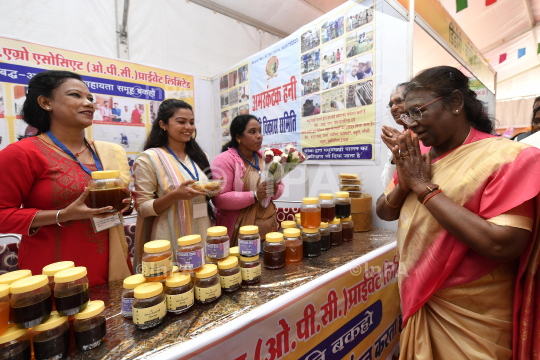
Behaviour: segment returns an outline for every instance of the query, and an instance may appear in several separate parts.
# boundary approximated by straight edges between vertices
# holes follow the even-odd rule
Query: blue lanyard
[[[165,147],[169,152],[170,154],[174,156],[175,159],[179,162],[182,167],[186,170],[193,180],[199,181],[199,176],[197,168],[193,160],[190,158],[192,165],[195,171],[195,177],[192,173],[183,163],[183,162],[179,160],[179,159],[176,155],[168,146],[169,145],[165,145]]]
[[[258,159],[256,152],[253,152],[254,157],[255,161],[255,165],[248,160],[240,153],[238,149],[236,149],[236,150],[241,157],[250,165],[258,171],[259,177],[261,177],[261,170],[259,166]]]
[[[61,149],[75,160],[87,174],[91,176],[91,171],[81,163],[77,157],[63,144],[54,136],[50,130],[46,133],[50,139]],[[96,154],[88,142],[85,137],[85,142],[91,151],[98,171],[102,171],[103,169],[100,161]]]

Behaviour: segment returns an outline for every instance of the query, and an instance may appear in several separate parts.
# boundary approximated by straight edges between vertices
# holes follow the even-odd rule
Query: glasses
[[[422,119],[422,112],[421,110],[426,108],[428,106],[443,98],[443,96],[440,97],[420,107],[414,107],[410,109],[409,108],[408,115],[403,113],[400,117],[400,119],[408,126],[412,126],[413,123]]]
[[[391,108],[395,105],[399,105],[403,103],[405,101],[401,98],[397,98],[394,102],[389,102],[386,106],[387,108]]]

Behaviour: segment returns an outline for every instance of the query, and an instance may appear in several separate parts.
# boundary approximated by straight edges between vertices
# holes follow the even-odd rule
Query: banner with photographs
[[[95,112],[92,126],[87,129],[87,138],[105,141],[121,145],[127,152],[130,165],[134,162],[136,156],[143,148],[147,133],[157,114],[159,106],[164,99],[171,98],[181,99],[194,106],[194,82],[192,76],[118,60],[106,58],[0,37],[0,149],[27,136],[35,135],[38,130],[26,124],[20,115],[26,96],[28,82],[37,73],[47,70],[64,70],[76,72],[83,78],[94,98]]]
[[[232,119],[239,115],[249,113],[250,88],[249,77],[249,65],[245,63],[224,74],[219,77],[220,97],[220,101],[221,141],[223,145],[230,140],[230,135],[229,130]]]
[[[300,146],[311,162],[375,160],[375,125],[376,113],[374,96],[375,92],[375,7],[374,0],[350,1],[277,43],[252,57],[237,67],[219,77],[221,109],[222,142],[228,141],[230,123],[236,115],[245,113],[246,108],[238,106],[240,95],[230,83],[232,73],[236,74],[241,67],[249,67],[249,86],[252,94],[247,111],[259,119],[264,137],[263,147],[281,148],[289,144]]]

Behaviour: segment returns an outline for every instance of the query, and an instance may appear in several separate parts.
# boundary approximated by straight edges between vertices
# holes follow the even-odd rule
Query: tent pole
[[[409,9],[409,15],[407,31],[407,46],[406,57],[407,61],[406,66],[406,75],[407,81],[411,80],[414,74],[413,73],[414,36],[415,15],[415,0],[410,0]]]

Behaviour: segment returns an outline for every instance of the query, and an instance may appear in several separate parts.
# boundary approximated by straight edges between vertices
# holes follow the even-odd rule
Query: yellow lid
[[[255,256],[248,257],[244,256],[240,256],[240,260],[244,262],[252,262],[259,259],[259,255],[255,255]]]
[[[219,260],[218,264],[218,268],[221,269],[229,269],[234,267],[238,265],[238,258],[235,256],[229,256],[229,257]]]
[[[128,277],[124,279],[123,284],[123,288],[126,289],[134,289],[138,286],[146,282],[146,278],[141,274],[137,274]]]
[[[10,286],[6,284],[0,284],[0,297],[3,297],[9,295],[10,291]]]
[[[295,214],[295,218],[298,219],[302,218],[301,217],[301,215],[302,214],[299,213]]]
[[[213,259],[207,256],[206,257],[206,262],[208,263],[212,263],[217,264],[218,260],[219,259]]]
[[[319,199],[324,200],[333,200],[333,195],[330,193],[322,193],[320,194],[319,195]]]
[[[120,177],[120,171],[118,170],[109,170],[105,171],[95,171],[91,173],[92,178],[97,180],[102,179],[112,179]]]
[[[296,228],[289,228],[284,230],[284,236],[287,237],[296,237],[300,236],[300,230]]]
[[[87,306],[83,311],[78,313],[73,316],[77,320],[82,320],[90,318],[100,314],[100,313],[104,311],[105,307],[104,302],[100,300],[96,300],[92,301],[89,301]],[[156,283],[161,286],[162,286],[161,283]],[[140,285],[143,286],[145,285]]]
[[[201,241],[201,236],[197,234],[193,235],[190,235],[182,237],[178,239],[178,246],[186,246],[195,244]]]
[[[337,224],[340,224],[340,219],[338,218],[334,218],[334,220],[330,221],[329,224],[335,224],[333,225]]]
[[[35,275],[19,280],[15,282],[10,285],[10,294],[18,294],[32,291],[40,288],[49,284],[48,276],[44,275]]]
[[[54,276],[57,272],[68,269],[68,268],[72,268],[75,266],[73,261],[61,261],[63,262],[58,262],[51,264],[48,265],[43,268],[42,273],[44,275],[50,276]]]
[[[250,235],[258,233],[258,226],[248,225],[250,226],[244,226],[239,229],[240,234]]]
[[[307,198],[303,198],[303,204],[311,205],[315,205],[318,204],[319,199],[314,197],[305,197]]]
[[[158,253],[166,251],[170,249],[171,248],[170,241],[166,240],[154,240],[144,244],[144,252],[149,253]]]
[[[349,193],[347,192],[337,192],[335,193],[336,197],[337,198],[349,198]]]
[[[340,219],[341,223],[348,221],[352,221],[352,216],[348,216],[350,217]]]
[[[239,248],[238,246],[234,246],[236,247],[231,247],[229,253],[229,255],[233,256],[240,257]]]
[[[227,235],[227,228],[223,226],[214,226],[216,227],[211,227],[207,229],[207,235],[215,237]]]
[[[292,228],[296,228],[296,222],[294,221],[285,221],[281,222],[281,228],[285,229]]]
[[[172,269],[172,273],[171,271],[172,274],[180,272],[179,271],[179,270],[178,266],[174,265]]]
[[[207,278],[217,274],[217,266],[214,264],[206,264],[196,270],[195,271],[195,277],[198,278]]]
[[[30,270],[23,269],[25,270],[19,270],[11,272],[9,272],[0,276],[0,284],[5,284],[10,285],[14,282],[22,279],[28,277],[32,276],[32,274]]]
[[[166,282],[166,286],[169,287],[177,287],[182,286],[188,284],[191,280],[191,276],[188,274],[175,274],[174,276],[167,278]]]
[[[319,228],[328,228],[328,223],[326,222],[321,222],[319,226]]]
[[[54,279],[55,283],[64,283],[68,282],[75,281],[84,277],[87,275],[87,271],[86,267],[80,267],[68,268],[68,269],[58,272],[54,275]]]
[[[59,315],[57,311],[53,311],[47,321],[36,326],[34,328],[35,331],[46,331],[57,327],[61,325],[68,320],[68,317]]]
[[[134,291],[134,297],[137,299],[145,299],[157,296],[163,292],[163,284],[160,282],[147,282],[136,287]]]
[[[16,325],[12,323],[12,324],[8,325],[7,329],[4,332],[0,337],[0,344],[2,344],[7,343],[20,337],[24,335],[28,332],[28,329],[19,329]]]
[[[272,233],[267,233],[266,237],[266,241],[270,243],[275,243],[283,241],[283,234],[282,234],[278,232],[270,232]]]
[[[302,230],[304,233],[312,234],[317,233],[319,232],[318,228],[316,229],[309,229],[304,227]]]

